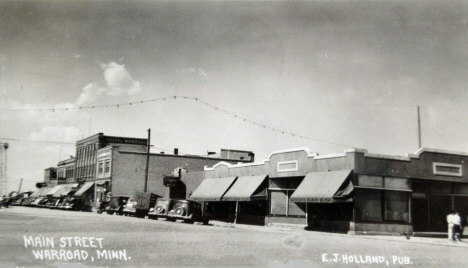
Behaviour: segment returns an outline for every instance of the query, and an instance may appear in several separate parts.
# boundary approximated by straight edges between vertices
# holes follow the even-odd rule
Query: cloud
[[[132,79],[129,73],[125,68],[125,65],[120,65],[114,62],[107,64],[101,64],[101,68],[102,68],[104,72],[104,76],[106,83],[110,90],[108,93],[111,95],[132,95],[141,92],[141,86],[139,82]]]
[[[108,95],[109,96],[128,96],[140,93],[143,90],[139,82],[133,79],[128,71],[125,67],[125,65],[121,65],[115,62],[111,62],[106,64],[100,64],[103,71],[103,75],[107,86],[102,86],[95,83],[91,83],[85,86],[82,91],[77,101],[77,105],[82,105],[86,104],[91,103],[97,100],[102,96]]]

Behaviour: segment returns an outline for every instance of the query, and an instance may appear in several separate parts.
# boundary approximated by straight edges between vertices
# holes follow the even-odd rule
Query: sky
[[[419,150],[417,106],[420,107],[422,147],[468,152],[468,118],[465,110],[468,99],[468,1],[258,1],[176,1],[0,1],[0,66],[2,75],[0,87],[0,141],[8,143],[8,187],[15,191],[23,177],[22,190],[33,190],[36,182],[43,180],[44,170],[75,154],[76,140],[101,132],[107,135],[145,138],[150,127],[152,151],[170,153],[177,147],[180,154],[205,155],[210,151],[225,149],[252,150],[259,162],[273,151],[306,146],[321,155],[341,152],[350,148],[361,148],[377,154],[405,155]],[[73,108],[146,101],[164,97],[168,100],[93,109],[77,109]],[[197,97],[198,101],[170,96]],[[39,111],[33,109],[59,109],[55,111]]]

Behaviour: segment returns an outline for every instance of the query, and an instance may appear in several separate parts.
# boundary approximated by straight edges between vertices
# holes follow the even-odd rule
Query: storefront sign
[[[336,201],[332,199],[334,198],[291,198],[291,201],[296,202],[302,202],[319,203],[332,203]]]
[[[115,137],[104,137],[104,142],[107,143],[115,143],[126,144],[143,145],[147,145],[147,140],[145,139],[124,138]]]
[[[180,180],[179,177],[171,177],[168,176],[164,177],[164,182],[163,180],[164,186],[169,187],[175,187],[179,181]]]

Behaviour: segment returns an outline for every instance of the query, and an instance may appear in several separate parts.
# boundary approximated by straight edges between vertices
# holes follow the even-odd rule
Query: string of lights
[[[292,132],[268,126],[254,121],[225,110],[219,107],[204,101],[197,98],[184,96],[172,96],[161,98],[148,100],[144,100],[133,102],[123,103],[104,105],[82,106],[77,107],[51,108],[45,108],[39,109],[35,108],[29,109],[4,109],[0,110],[4,112],[13,112],[36,111],[40,112],[45,111],[53,112],[57,111],[80,110],[102,108],[110,108],[114,107],[118,108],[122,106],[129,106],[153,102],[171,100],[191,100],[203,104],[208,107],[212,108],[216,111],[226,114],[235,118],[262,128],[264,129],[273,131],[296,138],[305,139],[328,144],[344,147],[348,147],[354,148],[354,146],[332,142],[327,141],[313,138],[293,133]]]

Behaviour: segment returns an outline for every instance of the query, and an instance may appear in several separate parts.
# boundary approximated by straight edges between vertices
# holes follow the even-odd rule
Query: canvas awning
[[[76,196],[82,196],[82,194],[92,187],[94,184],[94,182],[87,182],[73,195]]]
[[[227,177],[223,178],[205,178],[202,182],[194,192],[191,196],[191,199],[198,201],[220,201],[223,196],[229,189],[236,179],[238,177]]]
[[[348,178],[352,170],[341,170],[339,171],[315,172],[308,173],[299,186],[291,196],[291,201],[296,202],[319,203],[331,203],[335,202],[346,201],[346,199],[351,193],[353,189],[352,182]]]
[[[39,195],[47,189],[48,192],[48,189],[51,189],[49,188],[41,188],[40,189],[36,191],[32,194],[31,195],[30,197],[36,197],[41,196]]]
[[[63,187],[53,194],[54,197],[58,197],[65,196],[71,191],[75,188],[78,187],[79,184],[75,183],[71,184],[67,184],[63,185]]]
[[[64,185],[58,185],[54,187],[49,190],[46,194],[47,196],[55,194],[55,193],[61,189]]]
[[[40,197],[48,196],[47,195],[49,190],[50,192],[50,190],[54,188],[44,188],[43,191],[42,191],[37,195]]]
[[[243,201],[262,200],[266,200],[267,196],[266,191],[266,185],[263,189],[259,189],[260,185],[266,180],[267,175],[259,175],[255,176],[243,176],[238,178],[233,185],[223,197],[222,200],[225,201]]]

